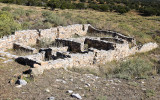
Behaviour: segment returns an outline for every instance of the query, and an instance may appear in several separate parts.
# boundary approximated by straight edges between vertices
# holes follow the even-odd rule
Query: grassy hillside
[[[147,42],[154,41],[160,42],[160,16],[155,16],[145,17],[141,16],[137,13],[135,11],[131,11],[127,13],[122,15],[117,13],[111,12],[100,12],[93,10],[67,10],[62,10],[58,9],[54,11],[47,10],[42,7],[31,7],[11,4],[6,4],[0,3],[1,7],[0,8],[1,10],[9,12],[13,17],[16,22],[22,27],[18,28],[22,30],[25,29],[33,29],[48,28],[61,25],[78,24],[83,24],[87,23],[92,25],[98,28],[103,29],[110,30],[114,30],[136,38],[138,42],[143,43]]]

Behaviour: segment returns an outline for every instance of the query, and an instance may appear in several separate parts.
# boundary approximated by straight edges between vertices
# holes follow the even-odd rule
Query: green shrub
[[[100,96],[96,97],[96,100],[107,100],[107,97],[105,96]]]
[[[7,6],[5,7],[4,7],[0,10],[5,11],[11,11],[11,8]]]
[[[140,59],[134,59],[130,60],[120,63],[120,66],[115,68],[114,73],[117,78],[129,79],[137,77],[138,78],[145,78],[147,77],[149,73],[151,73],[152,68],[151,64],[144,60]]]
[[[77,9],[84,9],[85,8],[85,4],[83,3],[78,3],[76,4],[75,4]]]
[[[17,19],[15,20],[22,18],[20,17],[26,16],[26,14],[25,10],[24,10],[20,8],[16,9],[15,9],[13,13],[14,19]]]
[[[1,11],[0,14],[0,37],[4,36],[5,35],[9,35],[13,33],[17,30],[21,29],[21,25],[15,22],[12,15],[10,14],[12,13]]]
[[[155,91],[153,90],[147,89],[145,92],[146,97],[149,98],[155,95]]]
[[[52,27],[52,24],[48,22],[39,21],[37,22],[31,26],[30,25],[30,29],[47,29]]]
[[[26,16],[30,16],[31,14],[35,12],[36,11],[30,10],[26,10],[25,13]]]
[[[42,12],[42,16],[45,18],[45,22],[48,22],[55,25],[56,26],[62,25],[66,25],[66,21],[61,17],[50,12]]]
[[[22,23],[22,29],[24,30],[32,28],[31,27],[31,23],[29,22],[26,22]]]
[[[19,9],[15,9],[13,13],[18,15],[21,16],[25,16],[26,14],[25,10],[21,9],[23,8],[17,8]]]
[[[61,14],[61,16],[65,16],[65,18],[70,19],[71,18],[73,14],[68,12],[65,12]]]
[[[52,12],[48,11],[42,11],[42,16],[45,17],[53,15],[52,14]]]

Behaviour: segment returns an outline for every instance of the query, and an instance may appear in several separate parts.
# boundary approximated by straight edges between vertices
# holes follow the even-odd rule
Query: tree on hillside
[[[11,13],[3,11],[1,11],[0,14],[0,37],[5,36],[3,35],[8,35],[13,33],[17,30],[21,29],[21,25],[15,22],[12,15],[11,14]]]
[[[56,8],[60,8],[61,4],[61,1],[59,0],[51,0],[46,4],[53,10]]]

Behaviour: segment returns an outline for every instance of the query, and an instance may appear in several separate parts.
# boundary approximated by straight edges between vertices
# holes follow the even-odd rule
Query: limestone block
[[[44,71],[43,67],[37,67],[35,68],[31,68],[31,74],[35,76],[37,76],[44,73],[42,72]]]
[[[143,53],[141,52],[146,52],[154,49],[158,47],[158,44],[156,43],[149,42],[151,43],[147,43],[142,46],[139,50],[138,52]]]

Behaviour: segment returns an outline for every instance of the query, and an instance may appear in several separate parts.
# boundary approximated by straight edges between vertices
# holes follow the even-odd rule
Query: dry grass
[[[29,16],[25,16],[21,17],[18,21],[22,23],[25,22],[25,24],[35,25],[31,28],[35,28],[41,25],[46,25],[42,27],[44,28],[48,28],[56,25],[57,23],[56,24],[52,23],[43,23],[44,17],[42,16],[42,12],[46,11],[52,13],[57,16],[61,19],[63,19],[64,25],[73,24],[90,24],[96,27],[101,29],[112,30],[120,32],[126,35],[128,35],[136,38],[138,42],[144,43],[146,42],[155,41],[160,42],[160,36],[157,36],[157,31],[160,30],[160,16],[155,16],[145,17],[141,16],[137,13],[135,11],[131,11],[127,13],[122,15],[114,12],[100,12],[93,10],[88,9],[86,10],[77,10],[67,9],[63,10],[57,9],[55,11],[51,11],[47,9],[44,9],[44,7],[37,7],[31,6],[33,7],[19,5],[11,4],[6,4],[0,3],[1,6],[0,7],[1,8],[8,6],[14,9],[20,8],[24,10],[33,10],[37,12],[35,13],[34,13]],[[156,35],[155,39],[151,38]],[[31,27],[30,25],[29,29]]]

